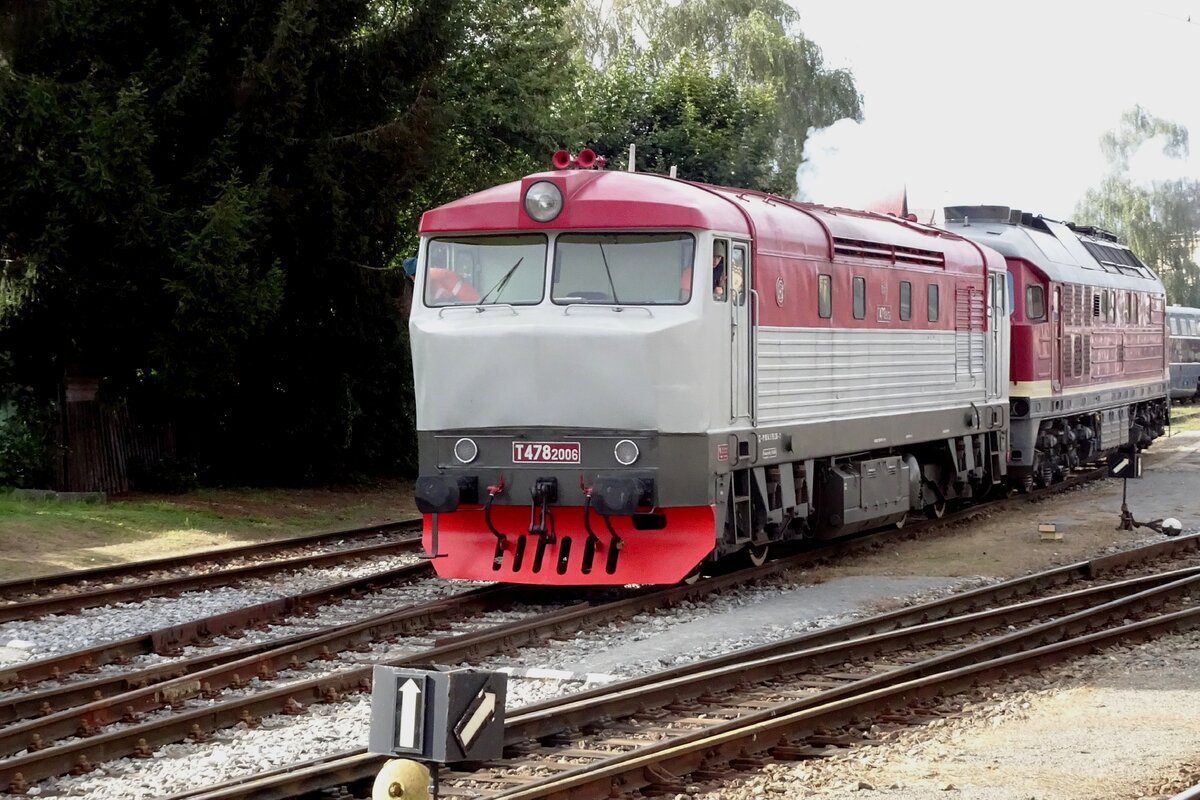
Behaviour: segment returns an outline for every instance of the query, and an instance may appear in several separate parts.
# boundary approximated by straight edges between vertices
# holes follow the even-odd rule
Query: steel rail
[[[339,626],[280,645],[263,649],[256,646],[248,656],[232,651],[220,662],[205,669],[170,676],[159,682],[0,729],[0,756],[10,756],[30,747],[41,749],[58,740],[75,735],[89,735],[112,723],[135,721],[142,714],[164,708],[181,708],[188,699],[215,696],[227,688],[242,688],[249,679],[256,677],[268,679],[282,669],[296,669],[320,659],[330,660],[335,653],[393,636],[427,632],[453,619],[509,606],[521,595],[510,587],[492,586],[472,590],[405,609],[378,614],[351,625]],[[338,685],[336,691],[347,692],[348,686]]]
[[[537,739],[596,723],[598,710],[612,718],[631,716],[646,708],[658,708],[706,694],[733,690],[747,682],[765,682],[812,670],[865,661],[914,646],[926,646],[968,635],[981,635],[989,629],[1027,623],[1064,612],[1072,616],[1044,623],[1048,629],[1072,618],[1089,619],[1100,609],[1115,608],[1127,609],[1130,604],[1177,595],[1200,583],[1200,566],[1166,573],[1136,578],[966,614],[823,645],[805,644],[769,655],[735,661],[725,658],[703,670],[691,665],[658,673],[658,680],[637,679],[606,686],[599,692],[573,695],[522,709],[509,718],[505,741],[513,745],[522,739]],[[964,648],[948,658],[974,657],[974,648],[994,647],[988,644]],[[1029,631],[1013,633],[1013,642],[1026,637]]]
[[[0,597],[43,592],[49,589],[88,583],[103,583],[142,573],[175,569],[207,563],[217,563],[239,558],[252,557],[349,538],[356,538],[390,532],[415,532],[420,530],[421,518],[414,518],[310,533],[288,538],[204,550],[186,554],[114,565],[53,573],[32,578],[4,581],[0,582]]]
[[[137,602],[157,596],[172,595],[193,590],[233,585],[246,580],[293,570],[325,566],[377,556],[415,551],[422,546],[419,538],[412,537],[398,540],[262,562],[234,568],[96,588],[76,593],[58,594],[0,605],[0,622],[35,619],[50,614],[74,611],[122,602]]]
[[[861,717],[890,709],[915,697],[943,697],[952,690],[970,687],[986,676],[1007,678],[1031,665],[1057,663],[1069,655],[1087,653],[1103,644],[1150,636],[1152,632],[1180,630],[1200,624],[1200,605],[1095,632],[1096,625],[1127,619],[1132,609],[1144,610],[1162,603],[1168,594],[1181,595],[1193,591],[1200,579],[1192,575],[1174,582],[1021,631],[770,708],[590,764],[488,796],[508,800],[531,800],[546,798],[607,798],[661,783],[665,775],[670,779],[788,745],[787,739],[815,734],[818,730],[844,726]],[[487,783],[487,777],[466,775],[464,779]]]
[[[935,627],[930,621],[959,616],[950,630],[969,630],[992,615],[1031,615],[1052,602],[1063,602],[1059,596],[986,612],[972,612],[982,605],[1050,589],[1068,581],[1094,578],[1134,563],[1197,550],[1200,537],[1192,536],[1157,543],[1103,559],[1081,562],[836,627],[800,635],[788,640],[741,651],[522,708],[507,720],[506,741],[512,742],[554,734],[568,727],[579,727],[607,716],[619,716],[620,709],[604,705],[615,692],[633,700],[628,705],[633,712],[648,705],[642,700],[657,690],[666,704],[710,688],[695,688],[710,674],[722,673],[734,684],[746,679],[747,665],[754,663],[769,676],[798,668],[805,658],[823,658],[837,665],[845,661],[850,650],[836,656],[839,647],[850,641],[855,652],[873,655],[890,639],[901,643],[907,629],[928,639]],[[171,800],[252,798],[268,800],[313,796],[340,785],[368,786],[384,759],[360,749],[170,796]],[[1089,587],[1076,594],[1078,599],[1122,592],[1131,587],[1158,585],[1178,575],[1194,575],[1194,568],[1167,575],[1133,579],[1120,586]]]
[[[209,732],[290,709],[296,711],[311,703],[339,701],[347,694],[370,690],[371,665],[298,682],[116,730],[50,746],[40,750],[0,761],[0,787],[88,768],[92,763],[148,751],[159,745],[203,736]],[[595,606],[570,607],[551,614],[437,642],[430,650],[384,662],[393,665],[432,663],[452,663],[485,657],[522,645],[536,643],[604,621],[627,617],[661,606],[664,592],[650,592]],[[190,697],[200,693],[204,682],[217,676],[202,673],[148,688],[151,696],[158,693],[169,700],[174,691]],[[97,709],[87,706],[62,714],[76,717],[85,733],[96,730],[86,716]],[[673,588],[667,592],[682,599],[701,594],[704,590],[699,586]],[[135,694],[128,693],[107,699],[103,704],[106,709],[114,709],[126,704]],[[239,663],[220,668],[230,676],[235,668],[243,670],[247,678],[254,673]],[[266,675],[290,667],[289,663],[266,663]],[[374,641],[385,634],[364,630],[363,635]],[[252,663],[261,671],[267,654],[255,658]],[[306,647],[320,647],[324,642],[319,638],[306,643]]]
[[[421,562],[327,586],[179,625],[171,626],[134,637],[0,670],[0,688],[19,686],[26,690],[33,682],[61,678],[72,673],[90,673],[107,664],[123,664],[134,658],[150,654],[171,655],[184,645],[205,643],[218,636],[236,637],[246,629],[263,627],[288,615],[307,615],[314,607],[351,598],[358,598],[384,588],[400,585],[429,577],[432,571],[427,562]],[[271,641],[242,645],[212,653],[42,689],[11,694],[0,699],[0,725],[73,707],[121,692],[134,690],[172,678],[201,671],[224,662],[306,641],[344,626],[333,626],[316,631],[291,635]]]

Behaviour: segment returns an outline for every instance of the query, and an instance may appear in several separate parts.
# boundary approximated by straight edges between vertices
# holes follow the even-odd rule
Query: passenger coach
[[[1180,306],[1167,306],[1167,314],[1170,354],[1171,399],[1185,401],[1194,400],[1200,393],[1200,309]]]
[[[911,510],[942,514],[948,501],[977,495],[1005,478],[1008,410],[1008,291],[1003,257],[967,238],[893,217],[792,203],[777,197],[641,173],[562,169],[483,191],[424,214],[411,323],[420,455],[417,502],[426,515],[425,542],[439,575],[462,578],[560,584],[670,583],[695,573],[706,561],[737,555],[761,563],[773,542],[808,536],[829,536],[902,521]]]

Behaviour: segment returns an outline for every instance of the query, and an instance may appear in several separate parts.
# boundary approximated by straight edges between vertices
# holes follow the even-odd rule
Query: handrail
[[[654,314],[649,307],[634,305],[601,304],[595,303],[575,303],[564,306],[563,311],[564,316],[569,315],[572,309],[606,309],[616,313],[622,313],[626,311],[639,311],[644,312],[649,317],[653,318]]]
[[[506,309],[514,316],[518,315],[517,310],[510,304],[489,303],[485,305],[467,304],[469,305],[452,305],[440,307],[438,313],[438,318],[443,318],[446,311],[451,311],[470,310],[477,314],[481,314],[491,309]]]

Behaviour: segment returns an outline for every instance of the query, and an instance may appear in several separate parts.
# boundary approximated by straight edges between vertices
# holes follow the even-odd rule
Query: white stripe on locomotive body
[[[1057,393],[1053,391],[1051,381],[1045,380],[1026,382],[1015,382],[1011,384],[1009,393],[1011,397],[1039,397],[1046,398],[1096,394],[1098,390],[1103,391],[1126,389],[1133,389],[1150,385],[1160,385],[1142,378],[1123,381],[1106,383],[1102,385],[1095,385],[1068,387]]]
[[[985,385],[985,333],[979,332],[912,330],[783,328],[759,326],[758,389],[759,423],[807,422],[957,408],[988,402]]]

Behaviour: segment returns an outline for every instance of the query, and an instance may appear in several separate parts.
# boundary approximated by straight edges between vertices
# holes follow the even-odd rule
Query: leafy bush
[[[54,447],[51,434],[51,415],[49,411],[21,408],[11,403],[0,407],[0,486],[12,486],[23,488],[45,487],[52,483]]]
[[[197,467],[193,460],[185,458],[166,458],[150,464],[135,456],[127,460],[127,467],[131,488],[136,490],[155,493],[166,493],[177,494],[184,493],[198,488]]]

